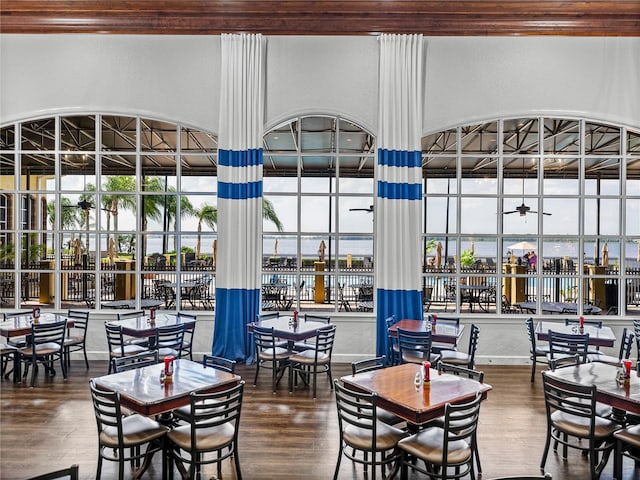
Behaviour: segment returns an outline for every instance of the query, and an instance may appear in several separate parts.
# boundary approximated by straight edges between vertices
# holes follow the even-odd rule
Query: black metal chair
[[[123,480],[125,463],[131,462],[132,469],[138,466],[141,459],[165,448],[165,436],[169,428],[160,424],[152,419],[138,414],[124,415],[120,403],[120,393],[99,390],[92,379],[90,385],[91,394],[98,432],[98,462],[96,476],[97,480],[101,478],[103,460],[118,462],[118,479]],[[141,452],[140,447],[147,445],[146,451]],[[135,472],[139,475],[144,472]]]
[[[114,369],[115,373],[131,370],[159,363],[158,351],[147,351],[141,353],[113,359]]]
[[[525,322],[529,338],[530,346],[530,360],[532,361],[531,382],[533,383],[535,378],[536,366],[539,363],[548,365],[549,345],[538,345],[536,339],[535,328],[533,322],[533,318],[529,317]]]
[[[341,461],[343,455],[352,461],[364,465],[365,473],[370,465],[372,473],[366,477],[375,480],[377,466],[381,469],[383,478],[385,467],[393,467],[400,458],[400,453],[397,447],[399,441],[407,435],[404,431],[382,421],[378,418],[377,395],[355,392],[341,385],[338,380],[334,380],[334,384],[340,435],[340,443],[338,457],[333,479],[339,479]]]
[[[615,421],[597,416],[596,399],[596,386],[588,386],[575,383],[556,378],[543,371],[542,373],[547,422],[547,431],[545,445],[540,467],[544,469],[550,446],[554,441],[554,452],[560,443],[563,447],[563,458],[567,459],[569,447],[589,454],[591,476],[592,480],[598,479],[615,445],[614,432],[622,427]],[[598,458],[601,453],[601,459]]]
[[[575,362],[583,363],[587,362],[589,339],[589,334],[570,334],[549,330],[548,333],[550,352],[549,350],[548,359],[549,365],[553,368],[560,366],[564,363],[575,364]]]
[[[467,352],[463,352],[458,350],[442,350],[440,353],[440,360],[446,363],[463,366],[469,369],[474,369],[475,365],[475,356],[479,339],[480,329],[474,324],[472,324],[469,339],[469,344]]]
[[[189,359],[193,361],[193,340],[195,329],[195,324],[193,328],[185,328],[182,349],[182,354],[188,355]],[[197,321],[197,315],[180,312],[177,314],[178,320],[183,319]]]
[[[277,340],[274,335],[274,329],[261,327],[253,325],[253,335],[256,351],[255,350],[256,360],[256,370],[253,385],[256,386],[260,368],[268,368],[272,370],[272,387],[273,393],[276,393],[277,384],[289,365],[289,359],[293,352],[285,347],[279,346]]]
[[[67,320],[65,319],[57,322],[32,324],[30,339],[27,345],[18,349],[20,360],[25,366],[23,376],[26,377],[29,368],[32,367],[31,382],[32,388],[35,384],[35,380],[37,371],[37,365],[42,364],[51,376],[55,375],[54,363],[57,358],[60,362],[61,368],[65,381],[67,376],[64,342],[67,326]]]
[[[125,342],[121,326],[116,324],[111,324],[105,321],[105,331],[108,344],[109,354],[109,366],[108,373],[111,373],[113,369],[113,359],[133,355],[147,351],[147,350],[144,346],[135,344],[129,344]]]
[[[184,323],[179,323],[177,324],[157,327],[155,333],[155,343],[154,347],[158,353],[160,361],[169,356],[171,356],[178,358],[182,356],[185,332],[186,328]]]
[[[188,419],[188,424],[175,427],[168,433],[167,437],[170,443],[169,453],[172,459],[177,461],[178,469],[185,478],[195,479],[200,477],[201,466],[205,464],[217,463],[217,478],[221,478],[221,462],[227,458],[233,458],[235,469],[236,478],[242,479],[238,449],[238,437],[244,386],[243,380],[239,384],[225,390],[213,393],[190,393],[190,409]],[[216,456],[212,458],[205,458],[204,453],[215,452]],[[188,473],[183,464],[189,464]],[[181,453],[185,451],[188,455]],[[213,403],[216,407],[212,408]]]
[[[637,469],[640,464],[640,425],[636,424],[614,432],[614,435],[616,442],[614,464],[614,473],[613,478],[618,479],[622,479],[623,465],[623,461],[624,457],[632,459],[635,463]]]
[[[87,370],[89,366],[86,349],[86,339],[88,327],[89,316],[89,312],[74,310],[69,310],[66,317],[73,320],[73,328],[68,331],[64,341],[65,355],[68,368],[70,365],[70,353],[74,351],[82,351]]]
[[[391,365],[396,365],[401,363],[400,358],[400,353],[399,349],[397,336],[393,337],[390,335],[389,330],[398,320],[396,318],[393,314],[385,319],[385,323],[387,335],[387,358]]]
[[[316,398],[318,373],[326,372],[332,389],[333,383],[331,365],[332,354],[336,331],[336,325],[328,325],[317,332],[315,345],[310,349],[294,353],[289,358],[289,390],[292,394],[294,380],[297,379],[297,373],[308,383],[312,376],[313,381],[313,398]]]
[[[398,328],[397,333],[400,361],[402,363],[416,363],[420,364],[425,361],[429,361],[435,363],[439,358],[438,354],[432,353],[431,349],[432,345],[432,338],[431,331],[415,331]]]
[[[475,479],[473,467],[476,433],[479,417],[482,396],[479,392],[473,401],[460,404],[446,403],[442,426],[434,426],[428,427],[398,442],[398,448],[402,451],[401,472],[401,479],[408,479],[408,468],[427,474],[430,478],[447,479],[458,479],[468,475]],[[423,460],[425,467],[419,466],[415,459]],[[452,467],[456,472],[451,472]]]
[[[627,328],[624,328],[620,346],[619,353],[617,357],[606,355],[599,351],[595,353],[590,353],[587,357],[588,361],[605,363],[613,365],[621,365],[622,361],[630,358],[631,351],[634,341],[635,334]]]

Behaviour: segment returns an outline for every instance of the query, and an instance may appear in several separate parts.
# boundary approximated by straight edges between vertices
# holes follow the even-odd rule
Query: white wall
[[[215,133],[218,129],[220,37],[192,36],[42,35],[0,35],[0,124],[62,112],[106,112],[142,115],[181,123]],[[424,133],[482,119],[539,113],[589,117],[640,128],[640,38],[488,37],[429,37],[427,43]],[[267,129],[295,115],[306,113],[342,114],[375,133],[377,122],[377,41],[375,37],[267,37],[267,99],[265,124]],[[528,341],[522,318],[510,319],[487,317],[463,319],[466,323],[475,322],[482,328],[478,362],[521,363],[528,361]],[[340,328],[334,357],[345,362],[375,353],[375,318],[356,315],[334,319]],[[104,358],[107,346],[101,321],[107,316],[93,314],[89,346],[93,358]],[[196,352],[209,351],[214,317],[203,313],[197,332]],[[612,325],[620,336],[621,323]]]

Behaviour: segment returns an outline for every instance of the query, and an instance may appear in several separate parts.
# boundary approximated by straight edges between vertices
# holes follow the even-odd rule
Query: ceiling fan
[[[515,208],[515,210],[503,212],[506,216],[506,214],[519,213],[520,216],[526,216],[527,213],[537,214],[539,212],[531,210],[530,206],[525,205],[524,201],[523,199],[523,203]],[[551,215],[551,213],[542,212],[543,215]]]
[[[65,205],[62,207],[71,208],[79,208],[85,211],[87,211],[95,207],[94,206],[90,201],[89,201],[85,199],[81,199],[76,205]]]
[[[514,210],[501,212],[506,215],[508,214],[519,213],[519,216],[525,217],[527,213],[536,214],[540,212],[532,210],[529,206],[524,203],[525,183],[525,169],[524,160],[523,158],[522,173],[522,191],[523,197],[522,204],[514,208]],[[550,216],[551,213],[542,212],[542,214]]]
[[[363,211],[369,213],[373,213],[373,205],[371,205],[367,208],[350,208],[349,211]]]

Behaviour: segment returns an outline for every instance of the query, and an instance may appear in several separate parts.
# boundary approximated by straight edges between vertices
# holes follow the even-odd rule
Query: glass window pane
[[[434,133],[423,137],[422,142],[422,152],[428,154],[446,153],[455,154],[457,149],[457,128],[447,130]]]
[[[584,233],[587,235],[615,235],[619,234],[620,211],[620,201],[617,199],[599,199],[585,199],[584,218]]]
[[[181,127],[180,131],[181,133],[181,141],[180,146],[182,151],[197,152],[206,152],[217,153],[218,141],[217,136],[195,129],[187,127]]]
[[[543,173],[544,177],[543,186],[543,191],[545,196],[556,195],[579,194],[579,173],[580,161],[576,158],[545,158],[543,161],[544,169]]]
[[[525,118],[521,119],[505,119],[503,122],[503,150],[505,154],[521,153],[525,154],[535,154],[539,153],[538,144],[538,120],[535,118]]]
[[[439,233],[448,234],[457,232],[457,198],[443,197],[429,197],[426,201],[427,210],[426,215],[426,232],[433,233]]]
[[[491,194],[495,195],[497,192],[497,158],[484,157],[480,158],[461,158],[461,170],[462,178],[461,182],[463,194]]]
[[[335,231],[335,199],[330,197],[311,196],[313,197],[301,197],[301,223],[300,230],[304,232],[324,232]]]
[[[549,199],[545,198],[543,203],[545,212],[551,213],[551,215],[543,215],[543,232],[548,235],[578,235],[579,232],[578,227],[579,222],[578,207],[578,198],[553,198]]]
[[[461,200],[461,233],[493,234],[497,233],[497,221],[496,202],[495,198],[471,197],[463,197]]]
[[[61,160],[60,171],[61,175],[60,180],[60,188],[64,191],[95,191],[96,187],[96,166],[95,159],[92,155],[82,154],[61,154]]]
[[[585,158],[585,194],[590,195],[619,195],[620,191],[620,167],[621,163],[619,158],[608,158],[604,159],[592,158]]]
[[[82,116],[63,116],[60,120],[60,146],[61,150],[78,151],[95,151],[96,125],[96,118],[92,115],[84,115]]]
[[[136,151],[137,134],[136,117],[102,115],[102,142],[101,149],[107,151]]]
[[[626,234],[629,236],[640,236],[640,199],[627,199],[626,204],[627,205],[626,212]]]
[[[492,154],[497,152],[497,133],[498,125],[496,121],[488,123],[465,126],[461,128],[461,151],[463,154],[468,153],[479,153]]]
[[[282,226],[282,231],[290,232],[297,231],[298,217],[298,198],[294,196],[266,195],[265,194],[264,199],[271,203],[274,219],[278,220]],[[278,231],[277,223],[266,217],[263,220],[263,232],[274,232]],[[265,214],[266,210],[263,210],[263,215]],[[311,215],[316,214],[311,211]]]
[[[544,141],[544,153],[556,153],[577,154],[580,150],[579,125],[579,121],[568,119],[545,118],[544,123],[543,135]]]
[[[588,155],[617,155],[621,154],[620,129],[621,128],[592,122],[585,122],[585,153]]]

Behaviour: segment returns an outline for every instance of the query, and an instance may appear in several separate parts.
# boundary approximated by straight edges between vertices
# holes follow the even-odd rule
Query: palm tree
[[[118,217],[119,209],[128,210],[135,210],[136,206],[135,196],[130,194],[111,193],[102,195],[102,208],[107,212],[106,217],[106,230],[110,232],[111,219],[113,216],[114,226],[114,232],[118,232]],[[103,185],[104,192],[135,192],[135,177],[131,176],[109,176]]]
[[[198,259],[200,255],[201,243],[201,237],[202,225],[203,223],[208,226],[211,230],[215,231],[217,222],[217,207],[212,205],[204,204],[200,209],[196,209],[194,212],[198,219],[198,224],[197,231],[198,231],[195,255],[195,258]]]
[[[263,218],[272,222],[276,227],[279,232],[283,231],[283,226],[276,213],[272,203],[267,199],[263,197]]]

